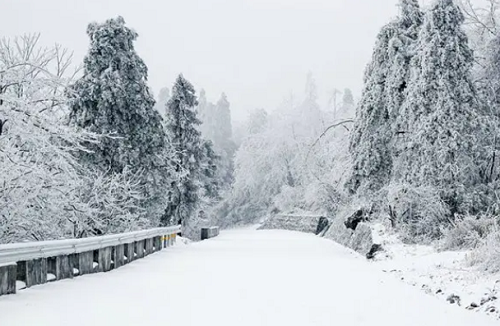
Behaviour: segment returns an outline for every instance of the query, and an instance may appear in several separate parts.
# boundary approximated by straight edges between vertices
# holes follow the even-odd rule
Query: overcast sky
[[[37,0],[0,0],[0,35],[10,37],[26,33],[41,32],[43,44],[59,43],[75,51],[75,63],[81,63],[88,47],[88,39],[85,32],[87,24],[92,21],[101,22],[110,17],[123,16],[130,27],[134,28],[139,34],[137,49],[149,68],[149,81],[156,94],[162,86],[171,86],[177,74],[181,72],[195,85],[196,89],[205,88],[209,100],[216,101],[222,91],[226,92],[232,105],[233,119],[242,120],[250,108],[262,107],[272,111],[290,91],[302,94],[308,70],[313,73],[318,83],[322,105],[326,104],[326,94],[334,88],[342,89],[349,87],[359,96],[364,68],[369,60],[377,31],[397,13],[397,0]]]

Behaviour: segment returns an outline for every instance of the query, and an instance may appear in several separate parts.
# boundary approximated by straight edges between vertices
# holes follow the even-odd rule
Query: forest
[[[484,0],[481,6],[468,0],[438,0],[422,7],[417,0],[399,0],[399,14],[381,28],[374,43],[372,56],[365,69],[362,92],[358,95],[348,88],[329,90],[327,104],[319,102],[319,88],[312,72],[307,75],[303,92],[286,94],[278,108],[259,107],[250,112],[245,122],[235,124],[231,115],[231,97],[223,93],[212,102],[202,85],[194,85],[181,73],[173,85],[165,85],[156,98],[148,82],[148,66],[134,48],[139,34],[121,17],[87,25],[88,49],[83,62],[72,62],[72,51],[59,45],[47,48],[40,45],[41,35],[33,34],[0,41],[0,243],[86,237],[182,223],[187,237],[198,239],[200,226],[209,223],[227,227],[254,224],[276,213],[318,213],[335,220],[361,208],[364,220],[386,222],[406,243],[431,244],[443,249],[477,249],[481,254],[479,261],[491,270],[500,271],[499,191],[500,187],[500,31],[498,27],[500,3],[496,0]]]

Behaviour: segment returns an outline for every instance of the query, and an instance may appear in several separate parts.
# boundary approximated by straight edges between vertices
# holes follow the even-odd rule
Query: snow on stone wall
[[[308,233],[312,233],[316,234],[320,220],[322,217],[321,215],[305,214],[278,214],[270,216],[264,222],[259,228],[260,230],[271,229],[280,229],[294,231],[298,231]]]

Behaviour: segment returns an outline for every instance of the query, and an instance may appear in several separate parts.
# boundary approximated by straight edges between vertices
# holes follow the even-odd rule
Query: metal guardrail
[[[85,238],[21,243],[8,244],[0,245],[0,296],[6,294],[16,294],[19,281],[27,287],[46,283],[51,280],[59,280],[87,274],[110,271],[168,247],[175,243],[176,235],[181,233],[181,226],[172,226],[174,227],[158,228],[133,232]],[[47,277],[52,274],[52,279]]]
[[[58,240],[34,242],[8,244],[0,245],[0,265],[22,261],[65,255],[80,253],[134,242],[165,235],[176,234],[181,232],[181,225],[177,226],[125,233],[77,239]]]

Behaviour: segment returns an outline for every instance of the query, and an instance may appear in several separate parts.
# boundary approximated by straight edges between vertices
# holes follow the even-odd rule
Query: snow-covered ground
[[[435,325],[443,326],[498,325],[491,318],[465,310],[447,303],[399,281],[362,257],[326,239],[307,234],[279,230],[263,231],[247,229],[223,232],[219,237],[206,241],[173,247],[108,273],[90,275],[48,284],[25,290],[16,295],[0,297],[0,325],[74,326],[83,325],[240,325],[281,325],[410,326]]]
[[[378,224],[373,226],[375,234],[380,239],[376,242],[381,244],[385,250],[378,255],[373,264],[386,273],[392,275],[398,279],[430,295],[436,296],[449,304],[456,305],[475,312],[485,313],[496,319],[500,318],[500,303],[498,299],[500,288],[500,275],[487,273],[476,266],[471,266],[470,262],[474,260],[474,251],[446,251],[438,252],[433,246],[415,245],[406,245],[399,240],[396,234],[388,232],[383,225]]]

